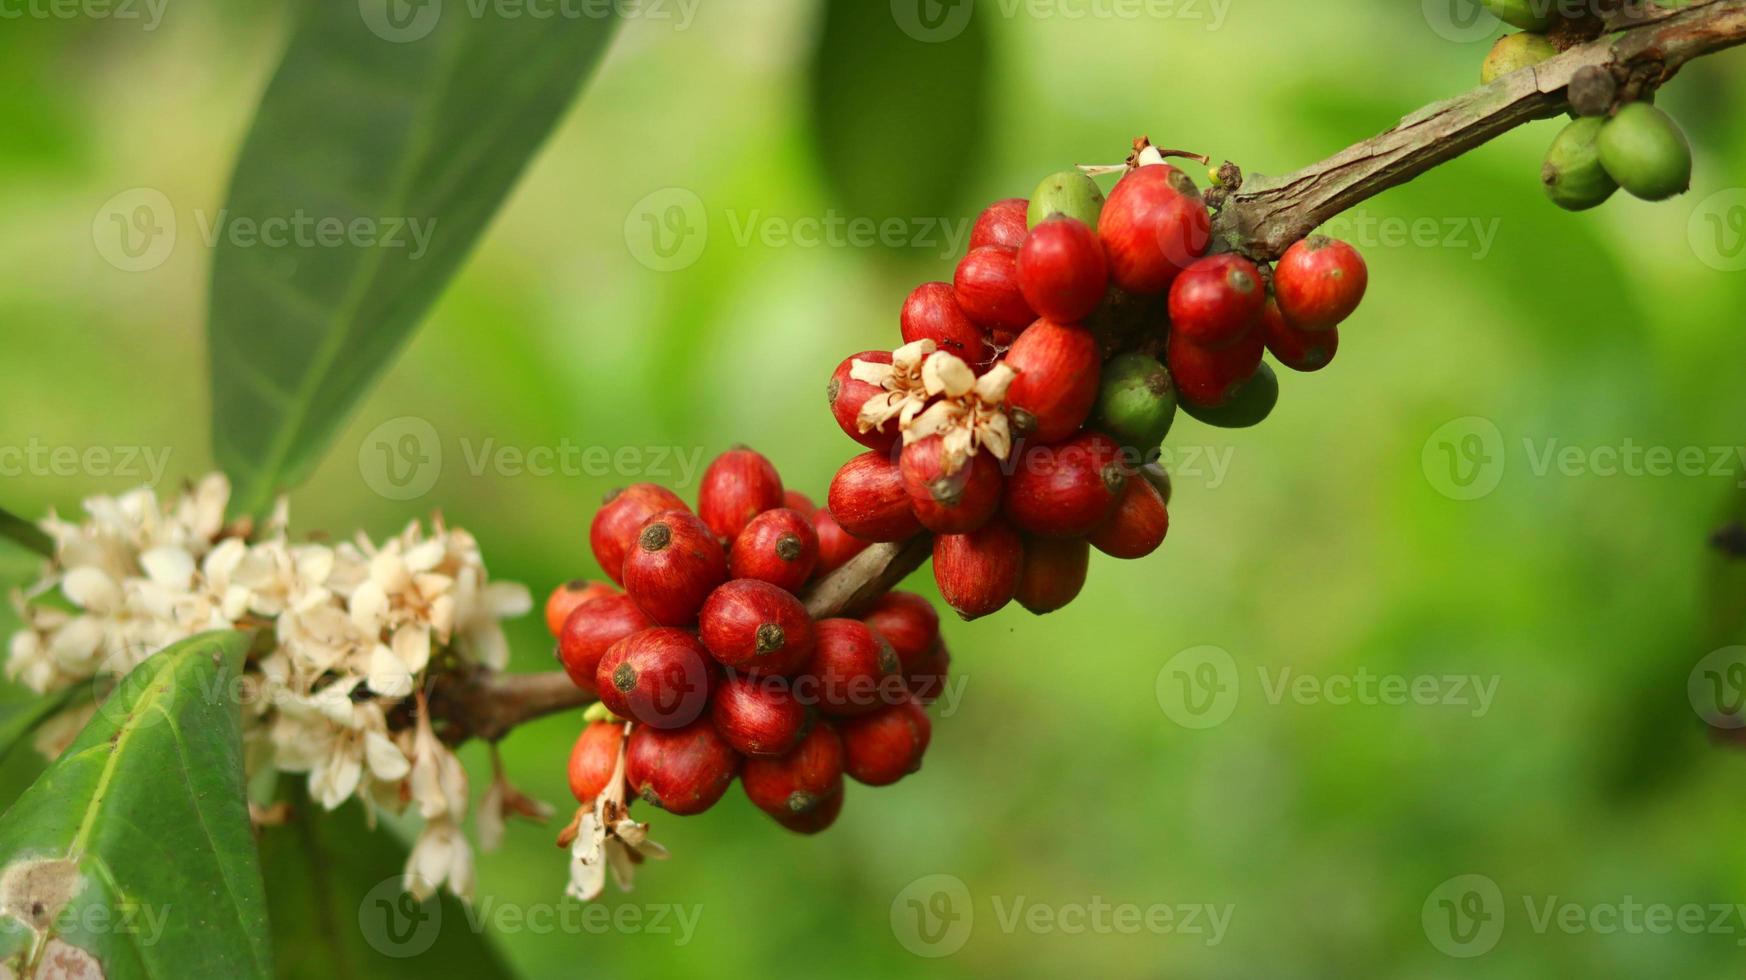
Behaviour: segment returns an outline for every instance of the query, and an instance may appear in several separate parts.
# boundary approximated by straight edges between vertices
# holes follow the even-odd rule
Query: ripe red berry
[[[1113,513],[1134,466],[1111,438],[1095,431],[1084,431],[1068,440],[1052,445],[1029,447],[1022,452],[1007,483],[1003,504],[1006,516],[1021,528],[1032,533],[1057,537],[1080,537],[1103,523]]]
[[[751,449],[739,447],[720,454],[705,470],[700,484],[698,515],[720,539],[730,543],[756,514],[783,506],[784,492],[780,476],[768,459]]]
[[[985,246],[971,250],[957,266],[953,283],[956,299],[963,312],[973,323],[993,331],[1019,331],[1037,316],[1027,304],[1019,286],[1017,268],[1017,249],[999,246]]]
[[[990,360],[986,332],[970,320],[958,303],[951,283],[931,282],[917,287],[907,298],[901,312],[901,333],[905,344],[925,339],[934,341],[938,349],[953,354],[975,367]]]
[[[779,817],[803,817],[828,802],[832,796],[840,797],[843,788],[844,752],[840,736],[830,724],[812,725],[797,747],[787,754],[773,758],[757,757],[746,759],[742,776],[742,783],[747,796],[754,805],[768,814]]]
[[[994,520],[977,531],[959,535],[941,535],[935,538],[933,549],[933,573],[943,598],[964,620],[972,620],[998,611],[1014,599],[1023,563],[1023,545],[1019,534],[1003,520]]]
[[[1368,279],[1367,267],[1358,252],[1350,244],[1323,236],[1316,235],[1293,244],[1278,261],[1274,274],[1274,288],[1280,309],[1289,323],[1300,330],[1322,330],[1335,327],[1357,309],[1366,291]]]
[[[936,642],[925,658],[907,673],[906,680],[912,696],[922,706],[932,705],[944,689],[949,672],[950,654],[942,636]]]
[[[1024,563],[1015,597],[1025,609],[1036,615],[1046,614],[1067,606],[1082,590],[1088,572],[1090,545],[1082,538],[1057,538],[1033,536],[1024,540]]]
[[[1163,497],[1147,479],[1131,479],[1114,513],[1108,521],[1087,536],[1089,543],[1104,553],[1120,559],[1137,559],[1150,554],[1162,544],[1168,531],[1168,513]]]
[[[1021,292],[1028,306],[1041,317],[1063,323],[1078,323],[1093,313],[1102,301],[1108,285],[1108,268],[1102,244],[1095,231],[1077,219],[1063,215],[1056,215],[1036,225],[1020,250],[1016,265]]]
[[[816,504],[805,494],[795,490],[789,489],[784,491],[784,507],[797,512],[810,520],[817,509]]]
[[[1003,478],[999,464],[990,454],[978,451],[953,474],[946,474],[942,436],[931,436],[907,445],[901,453],[900,470],[913,513],[923,526],[937,533],[963,533],[984,525],[999,510]]]
[[[861,717],[845,720],[839,729],[843,744],[846,774],[865,785],[882,786],[894,783],[907,774],[918,771],[931,737],[931,723],[924,709],[912,700],[906,700]]]
[[[1261,331],[1267,350],[1284,366],[1300,372],[1314,372],[1328,365],[1337,352],[1339,340],[1338,328],[1322,330],[1301,330],[1290,325],[1279,310],[1275,300],[1270,297],[1263,311]]]
[[[1053,442],[1065,438],[1081,426],[1094,408],[1099,390],[1101,352],[1094,336],[1083,328],[1043,319],[1035,321],[1016,339],[1003,362],[1017,373],[1006,393],[1006,406],[1017,434],[1036,442]]]
[[[919,594],[894,590],[878,598],[861,620],[890,643],[903,669],[907,674],[927,659],[940,635],[939,617],[931,602]]]
[[[785,683],[775,679],[733,676],[725,679],[718,685],[711,701],[711,718],[718,731],[736,751],[748,756],[778,756],[786,754],[798,744],[808,720],[808,711],[791,693]]]
[[[803,675],[795,680],[793,689],[803,702],[817,704],[824,713],[839,716],[849,716],[867,713],[895,699],[895,694],[905,689],[896,653],[886,640],[860,621],[841,618],[819,620],[815,625],[815,646]]]
[[[1166,164],[1154,164],[1130,171],[1114,186],[1099,217],[1098,232],[1105,248],[1111,280],[1123,289],[1138,294],[1163,293],[1181,271],[1205,252],[1210,241],[1210,220],[1199,191],[1184,173]]]
[[[626,748],[626,777],[631,789],[646,802],[677,815],[693,815],[707,810],[721,798],[739,770],[741,758],[705,718],[681,729],[669,730],[638,726],[633,729]]]
[[[593,518],[590,531],[590,542],[593,553],[602,570],[616,583],[623,585],[623,567],[625,559],[635,544],[642,526],[650,517],[667,510],[690,511],[684,501],[667,488],[651,483],[641,483],[611,492]]]
[[[564,623],[571,611],[590,600],[606,595],[617,594],[616,590],[607,584],[583,579],[575,579],[558,586],[550,594],[544,608],[545,621],[551,634],[556,638],[561,633]]]
[[[1027,221],[1028,199],[1010,198],[998,201],[988,206],[978,217],[972,228],[968,246],[970,250],[989,245],[993,245],[1017,249],[1022,245],[1028,233]]]
[[[813,522],[819,538],[819,560],[815,573],[820,576],[826,575],[836,570],[867,548],[872,542],[855,536],[844,530],[827,508],[820,508],[813,514]]]
[[[813,651],[815,633],[812,621],[800,601],[787,591],[757,579],[735,579],[716,589],[704,604],[699,620],[702,643],[720,663],[735,670],[762,675],[791,675],[805,666]]]
[[[1201,259],[1192,264],[1172,284],[1169,295],[1169,313],[1173,334],[1192,344],[1207,349],[1226,348],[1241,341],[1258,326],[1266,297],[1258,269],[1244,257],[1228,253]]]
[[[829,489],[827,507],[837,523],[850,534],[868,541],[892,542],[907,539],[919,531],[921,526],[911,509],[898,463],[889,454],[869,450],[845,462],[833,479]]]
[[[857,418],[866,400],[884,391],[878,386],[854,379],[851,375],[853,362],[857,360],[888,365],[892,363],[892,354],[880,351],[865,351],[844,359],[835,370],[827,386],[827,395],[833,416],[846,435],[862,445],[881,452],[889,451],[895,446],[900,435],[896,422],[889,420],[879,428],[862,431]]]
[[[1192,405],[1208,408],[1220,407],[1228,403],[1235,392],[1254,375],[1260,366],[1264,350],[1264,341],[1260,331],[1254,331],[1235,345],[1219,350],[1210,350],[1173,338],[1166,351],[1166,363],[1181,400]]]
[[[702,715],[714,685],[716,669],[704,647],[690,631],[672,628],[658,627],[639,632],[614,643],[601,658],[596,671],[595,686],[602,703],[617,716],[657,728],[672,729],[686,726]]]
[[[696,621],[697,614],[707,596],[727,578],[727,561],[720,542],[699,517],[683,511],[667,511],[650,518],[639,532],[635,547],[624,560],[624,579],[627,592],[653,621],[663,626],[688,626]]]
[[[617,756],[624,739],[623,724],[601,721],[586,725],[573,747],[568,766],[568,776],[570,788],[578,801],[586,805],[606,789],[617,766]]]
[[[572,681],[584,691],[594,692],[598,664],[608,649],[621,639],[655,626],[630,597],[613,593],[584,604],[572,612],[560,632],[557,650],[559,660]]]
[[[793,832],[808,835],[820,833],[831,826],[840,815],[845,794],[840,790],[822,799],[802,813],[774,812],[767,813],[776,823]]]
[[[807,516],[790,508],[784,507],[763,512],[753,519],[734,541],[729,553],[729,573],[734,578],[758,579],[797,594],[810,578],[819,556],[819,539],[813,523]]]

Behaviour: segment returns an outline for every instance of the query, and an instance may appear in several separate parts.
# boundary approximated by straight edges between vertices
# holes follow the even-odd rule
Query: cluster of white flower
[[[861,432],[880,430],[887,421],[896,418],[905,446],[937,434],[943,438],[944,472],[949,475],[961,469],[982,448],[997,459],[1006,460],[1012,447],[1011,421],[1004,407],[1006,392],[1017,373],[1002,361],[979,378],[968,364],[953,354],[938,350],[933,340],[921,339],[894,350],[890,365],[856,359],[851,364],[851,378],[883,389],[864,402],[856,422]]]
[[[456,756],[432,732],[422,684],[435,652],[501,670],[508,657],[500,620],[528,612],[531,599],[522,585],[489,582],[475,539],[436,520],[428,531],[416,522],[380,545],[362,537],[332,545],[288,541],[284,503],[256,534],[224,520],[230,489],[223,475],[211,475],[173,501],[161,503],[150,489],[85,501],[88,520],[73,524],[51,515],[40,524],[55,542],[55,556],[39,584],[12,597],[25,626],[10,639],[7,675],[44,694],[79,683],[120,678],[158,649],[205,630],[251,626],[274,636],[269,651],[251,663],[244,715],[246,756],[250,775],[265,768],[307,774],[310,795],[329,810],[356,796],[372,815],[415,807],[426,823],[406,868],[406,888],[422,899],[444,884],[465,898],[472,889],[472,850],[460,828],[469,804],[468,778]],[[88,714],[44,728],[55,736],[38,742],[45,751],[58,754]],[[388,714],[409,701],[414,725],[392,732]],[[71,610],[43,600],[58,589]]]

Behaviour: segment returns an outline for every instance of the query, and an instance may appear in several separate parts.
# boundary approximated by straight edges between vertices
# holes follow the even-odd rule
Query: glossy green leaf
[[[246,512],[260,511],[275,493],[305,478],[352,411],[439,295],[606,47],[617,21],[609,16],[541,18],[491,7],[424,5],[408,23],[385,16],[386,0],[309,4],[244,143],[224,210],[209,230],[215,237],[209,320],[214,453],[237,487],[236,504]]]
[[[228,631],[202,634],[165,649],[133,670],[69,748],[0,819],[0,957],[22,977],[50,962],[100,968],[101,974],[72,972],[48,975],[230,980],[271,977],[272,969],[262,881],[244,795],[237,681],[249,640],[248,633]]]
[[[0,509],[0,538],[6,539],[45,557],[50,557],[53,553],[53,543],[47,534],[35,525],[3,509]]]

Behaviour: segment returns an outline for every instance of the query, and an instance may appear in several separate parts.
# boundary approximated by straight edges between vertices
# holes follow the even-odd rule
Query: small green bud
[[[1687,138],[1676,122],[1663,111],[1645,102],[1635,102],[1623,106],[1601,129],[1596,141],[1600,160],[1609,175],[1634,196],[1651,201],[1662,200],[1684,192],[1689,188],[1693,166],[1692,152]]]
[[[1113,358],[1104,366],[1098,403],[1099,427],[1123,446],[1148,451],[1159,446],[1172,426],[1178,406],[1176,394],[1168,372],[1158,360],[1145,354],[1127,353]]]
[[[1539,63],[1558,54],[1556,47],[1543,35],[1532,33],[1518,33],[1504,36],[1498,40],[1486,57],[1482,65],[1481,84],[1489,84],[1496,79]]]
[[[1278,401],[1279,389],[1277,377],[1270,364],[1263,362],[1254,377],[1240,387],[1225,405],[1215,408],[1203,408],[1184,401],[1184,410],[1192,417],[1206,424],[1223,428],[1247,428],[1258,424],[1270,415]]]
[[[1033,228],[1053,214],[1063,214],[1073,217],[1095,230],[1105,199],[1103,193],[1093,178],[1077,170],[1066,170],[1049,175],[1038,186],[1031,196],[1027,213],[1027,228]]]
[[[1542,32],[1551,27],[1554,20],[1549,0],[1481,0],[1482,5],[1495,16],[1509,24],[1526,31]]]
[[[1557,205],[1570,211],[1581,211],[1597,206],[1609,198],[1619,187],[1601,163],[1597,146],[1597,138],[1606,121],[1597,117],[1586,117],[1566,125],[1550,145],[1542,170],[1542,180],[1548,197]]]

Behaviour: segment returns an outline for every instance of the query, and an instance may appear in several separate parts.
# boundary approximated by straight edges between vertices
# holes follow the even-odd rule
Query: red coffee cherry
[[[1076,218],[1058,214],[1036,225],[1019,251],[1016,268],[1021,292],[1028,306],[1041,317],[1061,323],[1078,323],[1092,314],[1103,300],[1108,284],[1108,268],[1102,244],[1095,231]]]
[[[575,743],[569,760],[568,773],[569,785],[577,800],[584,804],[590,803],[606,789],[617,766],[617,757],[624,738],[623,723],[600,721],[586,725]]]
[[[1330,330],[1351,315],[1359,305],[1366,291],[1368,279],[1367,267],[1358,252],[1347,243],[1318,234],[1293,244],[1278,261],[1274,274],[1274,289],[1280,310],[1291,325],[1301,330]]]
[[[729,553],[729,573],[734,578],[758,579],[797,594],[810,578],[819,558],[819,540],[812,519],[792,509],[784,507],[763,512],[752,520],[734,541]]]
[[[617,716],[657,728],[672,729],[688,725],[701,716],[714,686],[716,668],[704,647],[688,630],[659,627],[638,632],[613,644],[599,660],[594,684],[602,703]]]
[[[555,637],[559,636],[564,623],[571,611],[590,600],[606,595],[618,594],[616,590],[607,584],[583,579],[574,579],[557,587],[550,593],[544,608],[545,621],[549,631]]]
[[[653,483],[641,483],[609,493],[603,505],[595,514],[590,528],[590,542],[593,553],[602,570],[616,583],[623,586],[623,562],[636,543],[638,533],[649,518],[664,511],[673,510],[689,512],[689,507],[672,491]]]
[[[861,432],[858,421],[859,413],[866,400],[884,391],[879,386],[856,380],[851,375],[853,361],[857,360],[888,365],[892,363],[892,354],[881,351],[865,351],[844,359],[834,371],[827,388],[827,395],[833,416],[845,434],[858,443],[872,450],[888,453],[896,444],[901,434],[895,421],[890,419],[879,428]]]
[[[926,657],[907,673],[906,680],[912,696],[922,706],[932,705],[943,690],[949,673],[950,654],[942,636],[936,642]]]
[[[1008,389],[1005,403],[1016,433],[1036,442],[1053,442],[1067,437],[1082,426],[1095,405],[1099,389],[1101,352],[1094,336],[1084,329],[1043,319],[1035,321],[1016,339],[1003,362],[1017,373]]]
[[[1090,546],[1083,538],[1057,538],[1033,536],[1024,540],[1024,563],[1015,597],[1025,609],[1036,615],[1043,615],[1065,607],[1082,591],[1088,572]]]
[[[1253,263],[1238,255],[1228,253],[1197,260],[1174,281],[1169,294],[1169,312],[1173,336],[1208,350],[1228,347],[1241,341],[1259,325],[1266,297],[1259,271]]]
[[[1091,545],[1106,554],[1123,559],[1137,559],[1150,554],[1162,544],[1168,532],[1168,514],[1163,498],[1149,480],[1131,478],[1115,512],[1107,522],[1089,534],[1087,539]]]
[[[804,703],[816,703],[824,713],[837,716],[851,716],[871,712],[890,700],[895,692],[903,689],[899,660],[889,642],[860,621],[840,618],[819,620],[814,626],[815,640],[814,650],[801,678],[794,681],[793,690]]]
[[[612,645],[625,638],[655,625],[629,596],[613,593],[584,604],[573,611],[560,632],[557,651],[560,662],[572,681],[584,691],[595,692],[596,673],[600,660]]]
[[[1181,400],[1205,408],[1216,408],[1227,404],[1238,389],[1255,375],[1260,366],[1264,351],[1264,342],[1260,330],[1252,332],[1233,346],[1218,350],[1209,350],[1173,337],[1166,351],[1166,363]]]
[[[809,717],[807,710],[792,694],[785,683],[776,679],[730,676],[718,685],[711,701],[711,718],[718,731],[735,750],[747,756],[779,756],[788,753],[799,743]]]
[[[631,789],[646,802],[677,815],[693,815],[707,810],[720,799],[738,771],[742,759],[705,718],[683,728],[670,731],[637,725],[630,735],[626,749],[626,777]]]
[[[687,626],[696,622],[697,613],[706,597],[727,578],[727,560],[718,539],[701,519],[685,511],[667,511],[650,518],[639,531],[635,548],[627,555],[624,565],[624,584],[629,595],[654,622],[664,626]]]
[[[776,823],[793,832],[806,835],[817,834],[830,827],[839,816],[843,805],[844,793],[840,790],[822,799],[802,813],[780,812],[767,813]]]
[[[813,623],[801,602],[786,590],[756,579],[736,579],[715,590],[704,604],[700,617],[700,635],[704,645],[719,663],[736,670],[755,674],[787,676],[801,670],[811,656],[815,640]]]
[[[1112,514],[1132,473],[1132,466],[1114,440],[1096,431],[1086,431],[1055,445],[1033,446],[1022,451],[1007,482],[1003,503],[1004,514],[1019,527],[1034,534],[1058,537],[1081,537],[1105,522]]]
[[[1263,312],[1261,323],[1261,333],[1268,351],[1284,366],[1300,372],[1314,372],[1330,364],[1338,349],[1339,335],[1337,327],[1321,330],[1299,330],[1288,323],[1273,298],[1269,298]]]
[[[971,321],[961,308],[950,283],[930,282],[917,287],[907,298],[901,312],[901,335],[906,344],[925,339],[934,341],[938,349],[952,354],[975,366],[987,363],[990,359],[986,332]]]
[[[1017,249],[1022,245],[1028,233],[1027,222],[1028,199],[1010,198],[998,201],[988,206],[978,217],[973,226],[968,245],[969,250],[991,245]]]
[[[746,759],[742,776],[742,784],[750,801],[761,810],[780,819],[802,817],[827,804],[832,797],[840,797],[843,789],[844,751],[839,734],[830,724],[820,723],[812,726],[794,750],[783,756],[771,758],[758,757]]]
[[[901,477],[914,515],[924,527],[937,533],[962,533],[982,526],[998,511],[1004,479],[998,462],[989,454],[979,451],[955,473],[946,475],[942,436],[931,436],[912,443],[903,449],[900,461]]]
[[[940,635],[940,624],[938,614],[929,600],[915,593],[894,590],[878,598],[861,620],[889,642],[906,674],[926,661]]]
[[[837,523],[850,534],[868,541],[894,542],[910,538],[922,528],[911,509],[898,464],[890,455],[870,450],[848,460],[835,475],[829,489],[827,507]]]
[[[1007,605],[1015,595],[1023,563],[1023,545],[1019,534],[1007,523],[998,519],[969,534],[936,536],[933,548],[933,569],[936,582],[945,601],[965,620],[972,620],[995,612]]]
[[[995,332],[1004,331],[1018,331],[1037,317],[1026,302],[1017,281],[1017,249],[998,246],[984,246],[970,251],[958,265],[953,279],[954,292],[959,305],[967,317],[974,323]]]
[[[774,466],[764,456],[749,448],[737,447],[718,456],[706,469],[700,484],[698,515],[720,539],[730,543],[756,514],[783,506],[784,491],[781,480]]]
[[[839,728],[843,744],[846,775],[868,786],[890,785],[921,768],[922,759],[931,737],[931,723],[924,709],[912,700],[906,700],[861,717],[845,720]]]
[[[1182,269],[1204,254],[1210,241],[1210,219],[1199,191],[1186,175],[1168,164],[1144,165],[1126,174],[1112,190],[1099,217],[1098,232],[1105,248],[1111,280],[1122,289],[1143,295],[1165,292]]]
[[[818,576],[829,575],[867,548],[872,542],[855,536],[844,530],[827,508],[820,508],[813,514],[813,522],[819,538],[819,560],[814,573]]]
[[[818,509],[815,503],[805,494],[795,490],[790,489],[784,491],[784,507],[799,513],[810,521],[813,515]]]

